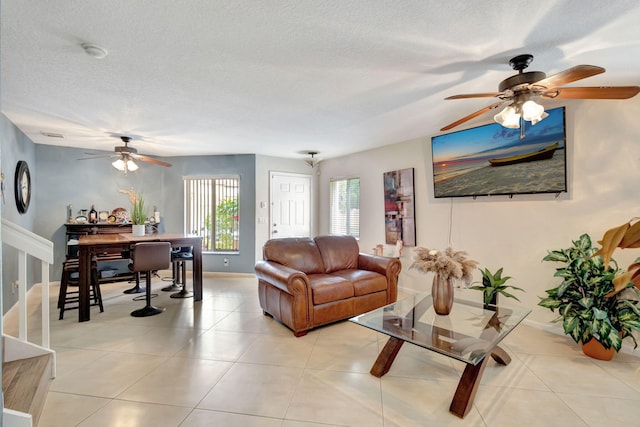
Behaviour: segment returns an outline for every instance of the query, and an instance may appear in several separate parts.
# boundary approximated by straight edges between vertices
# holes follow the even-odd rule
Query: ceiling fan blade
[[[481,109],[469,115],[450,124],[442,128],[441,131],[445,131],[453,128],[463,123],[481,115],[504,104],[507,101],[499,101],[495,103]]]
[[[560,88],[540,94],[544,97],[556,99],[626,99],[631,98],[640,92],[640,86],[618,86],[616,87],[586,87],[564,88]]]
[[[75,160],[88,160],[97,159],[101,158],[112,157],[111,155],[101,155],[99,156],[90,157],[84,158],[79,158]],[[90,154],[92,153],[88,153],[86,154]]]
[[[146,156],[137,154],[130,154],[130,156],[138,160],[144,161],[145,162],[149,162],[158,165],[167,167],[171,167],[172,165],[168,163]]]
[[[543,86],[550,89],[592,76],[605,72],[605,69],[601,67],[590,65],[578,65],[545,78],[536,82],[532,83],[532,86]]]
[[[445,98],[445,100],[460,99],[472,98],[493,97],[497,97],[503,94],[502,92],[497,92],[499,93],[484,93],[466,94],[462,94],[450,96]]]

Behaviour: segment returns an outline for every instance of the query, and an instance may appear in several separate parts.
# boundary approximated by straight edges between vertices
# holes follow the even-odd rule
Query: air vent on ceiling
[[[40,133],[45,136],[47,137],[54,138],[64,138],[64,136],[63,135],[58,133],[48,132],[41,131]]]

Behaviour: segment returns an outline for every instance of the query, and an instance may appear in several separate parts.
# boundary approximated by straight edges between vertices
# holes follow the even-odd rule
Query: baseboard
[[[4,427],[32,427],[32,418],[31,414],[21,412],[12,410],[7,408],[3,408],[3,419],[2,419]]]

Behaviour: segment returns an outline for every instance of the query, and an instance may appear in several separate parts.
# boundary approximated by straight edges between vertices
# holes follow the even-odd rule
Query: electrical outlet
[[[229,266],[229,258],[224,258],[223,261],[224,266],[227,267]]]

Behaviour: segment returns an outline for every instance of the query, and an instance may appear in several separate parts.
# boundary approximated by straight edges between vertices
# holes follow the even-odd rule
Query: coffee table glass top
[[[432,298],[429,293],[422,293],[355,317],[351,318],[350,321],[390,336],[448,356],[466,363],[476,365],[529,314],[530,310],[494,306],[484,309],[482,303],[456,299],[449,315],[439,315],[434,312]]]

